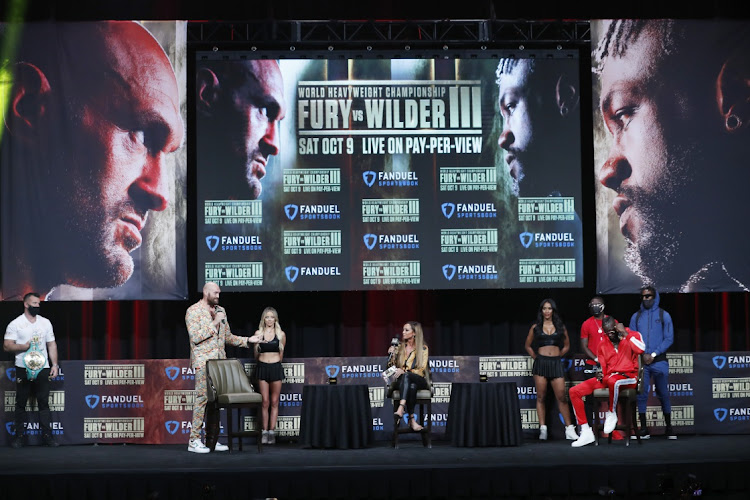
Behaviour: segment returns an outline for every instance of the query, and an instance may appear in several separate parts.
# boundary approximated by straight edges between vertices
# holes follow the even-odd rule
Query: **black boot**
[[[671,413],[664,413],[665,422],[666,426],[665,431],[665,435],[668,439],[672,440],[676,440],[678,438],[677,437],[673,430],[671,423]]]
[[[637,432],[639,433],[641,439],[650,439],[650,435],[647,426],[646,413],[639,413],[640,428]],[[633,435],[630,439],[637,439],[637,435]]]

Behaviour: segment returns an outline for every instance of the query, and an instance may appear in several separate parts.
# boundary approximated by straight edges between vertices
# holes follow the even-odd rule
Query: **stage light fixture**
[[[562,50],[562,45],[557,44],[559,45],[556,46],[557,50]]]
[[[519,45],[519,50],[523,50],[525,49],[524,45]]]
[[[366,48],[367,51],[371,51],[372,50],[372,46],[368,45]]]
[[[411,47],[408,45],[407,45],[403,48],[407,51],[409,51]]]
[[[216,52],[220,49],[216,46],[213,46],[212,48],[213,52]]]
[[[253,52],[257,50],[257,47],[256,46],[252,46],[251,48],[251,52],[252,50]]]
[[[333,51],[334,49],[334,47],[333,46],[329,46],[327,47],[328,51]]]
[[[443,45],[442,49],[444,50],[448,50],[449,47],[447,45]]]
[[[487,49],[487,46],[486,45],[482,45],[480,48],[482,49],[480,50],[484,50],[483,51]]]
[[[296,49],[296,47],[294,46],[290,46],[289,49],[291,51],[295,51]]]

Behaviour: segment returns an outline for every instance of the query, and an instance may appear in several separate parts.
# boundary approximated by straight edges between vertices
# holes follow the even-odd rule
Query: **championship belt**
[[[44,368],[47,360],[45,356],[41,351],[39,347],[39,337],[35,334],[31,341],[30,349],[24,354],[22,359],[27,375],[27,380],[31,381],[35,380],[37,376]]]

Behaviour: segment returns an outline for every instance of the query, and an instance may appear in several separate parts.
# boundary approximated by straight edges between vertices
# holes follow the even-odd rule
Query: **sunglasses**
[[[654,295],[652,294],[645,294],[641,296],[643,301],[643,299],[649,299],[654,297]]]

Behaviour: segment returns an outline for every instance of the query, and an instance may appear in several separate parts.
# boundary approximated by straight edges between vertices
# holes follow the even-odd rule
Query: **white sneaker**
[[[596,439],[592,430],[589,426],[582,426],[580,436],[577,440],[570,444],[573,447],[581,447],[593,443]]]
[[[228,451],[229,449],[229,447],[219,442],[217,442],[215,446],[214,450],[220,452]]]
[[[266,430],[262,430],[262,433],[261,444],[268,444],[269,440],[269,431]]]
[[[210,449],[203,444],[200,440],[189,440],[188,450],[189,452],[200,453],[209,453]]]
[[[616,412],[605,412],[605,423],[602,431],[606,434],[610,434],[615,428],[618,422],[618,418]]]
[[[268,433],[268,444],[274,444],[276,443],[275,438],[276,437],[275,432],[274,430],[269,430]]]
[[[579,436],[576,432],[575,425],[567,425],[566,428],[565,435],[567,440],[571,440],[573,441],[578,440]]]
[[[540,429],[539,439],[542,440],[547,440],[548,434],[548,430],[546,425],[540,425],[539,431]]]

